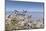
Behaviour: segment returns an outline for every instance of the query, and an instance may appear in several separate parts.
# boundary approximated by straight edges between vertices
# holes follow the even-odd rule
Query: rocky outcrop
[[[6,30],[7,31],[8,30],[12,31],[10,30],[17,30],[30,29],[41,28],[44,27],[43,22],[38,21],[40,22],[34,21],[32,19],[32,15],[27,16],[26,13],[28,12],[23,10],[23,12],[21,12],[16,10],[14,11],[10,14],[11,15],[6,16],[6,24],[5,22],[6,28],[5,26]],[[42,26],[43,27],[41,27],[41,26]]]

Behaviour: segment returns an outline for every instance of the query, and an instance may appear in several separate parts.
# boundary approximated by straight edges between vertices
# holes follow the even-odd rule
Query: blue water
[[[33,19],[37,19],[35,20],[43,18],[43,15],[45,15],[41,12],[34,12],[36,13],[31,13]]]
[[[44,16],[43,12],[29,12],[31,13],[26,13],[26,15],[32,15],[32,18],[35,19],[39,18],[43,18],[43,14]],[[6,15],[8,15],[12,13],[6,12]]]
[[[32,18],[35,19],[43,18],[44,14],[43,12],[32,12],[27,14],[28,15],[32,15]]]

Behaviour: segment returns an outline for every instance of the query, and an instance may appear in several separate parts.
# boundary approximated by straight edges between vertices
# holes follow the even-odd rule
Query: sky
[[[26,10],[30,12],[43,12],[44,8],[44,3],[42,2],[29,2],[17,1],[12,1],[6,0],[5,4],[6,2],[5,7],[6,5],[6,12],[12,11],[15,10],[20,10],[18,11]]]

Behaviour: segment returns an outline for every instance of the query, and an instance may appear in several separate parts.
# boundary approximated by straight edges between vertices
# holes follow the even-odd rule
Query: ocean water
[[[44,15],[44,13],[42,12],[32,12],[31,14],[33,18],[37,17],[35,18],[39,17],[43,17]]]
[[[31,18],[34,20],[38,19],[43,18],[44,14],[43,12],[29,12],[31,13],[26,13],[26,15],[31,15]],[[6,15],[8,15],[12,13],[6,12]]]
[[[39,19],[43,19],[44,15],[44,13],[42,12],[30,12],[32,13],[27,13],[27,15],[31,15],[31,18],[34,20]]]
[[[31,13],[33,20],[36,20],[41,19],[42,20],[44,16],[44,13],[40,12],[33,12],[35,13]]]

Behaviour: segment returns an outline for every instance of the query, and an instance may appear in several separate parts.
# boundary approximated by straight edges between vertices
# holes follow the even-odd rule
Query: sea
[[[31,18],[34,20],[42,18],[43,20],[44,16],[44,13],[42,12],[29,12],[31,13],[26,13],[26,15],[31,15]],[[6,15],[8,15],[12,13],[6,12]]]

